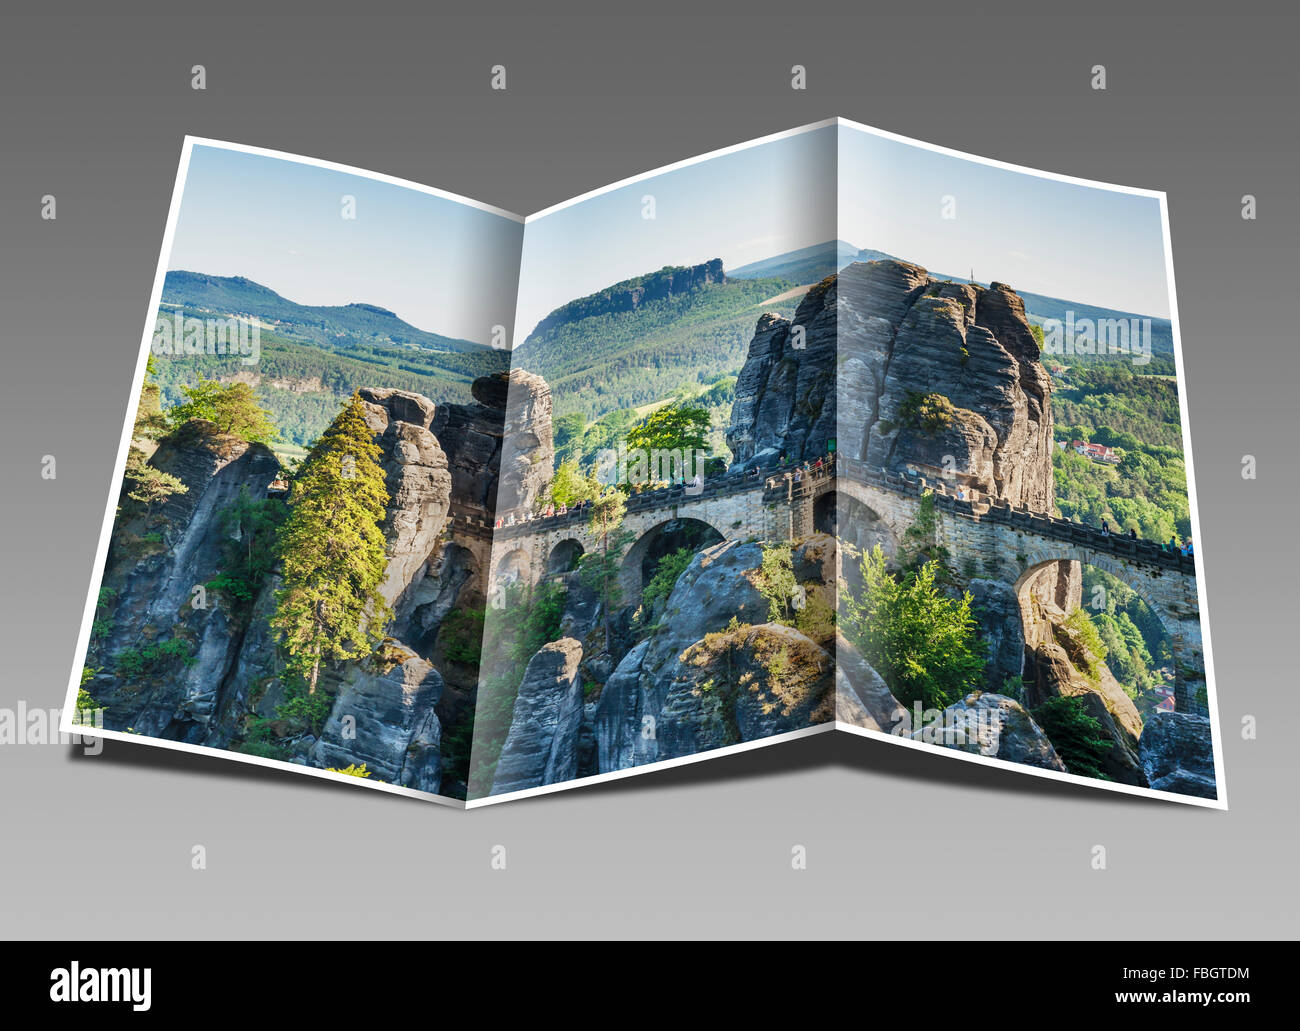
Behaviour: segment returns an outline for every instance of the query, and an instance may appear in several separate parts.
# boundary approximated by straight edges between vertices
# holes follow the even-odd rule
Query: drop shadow
[[[798,739],[665,770],[647,771],[647,775],[590,785],[585,792],[641,792],[743,780],[758,781],[816,768],[835,769],[910,783],[922,783],[967,791],[1067,799],[1093,805],[1143,806],[1158,803],[1181,805],[1173,801],[1111,792],[1088,786],[1031,776],[1016,771],[962,760],[937,752],[933,753],[839,732],[831,732],[814,737]],[[546,796],[556,802],[567,800],[567,792]]]
[[[839,732],[830,732],[727,755],[720,755],[670,769],[647,769],[641,774],[599,783],[573,782],[573,789],[511,801],[537,805],[575,804],[588,795],[667,791],[738,781],[761,781],[815,769],[833,769],[894,781],[925,784],[971,792],[1054,798],[1091,805],[1122,806],[1169,805],[1183,807],[1176,801],[1104,791],[1090,786],[1046,779],[989,766]],[[215,751],[211,755],[106,739],[99,755],[87,755],[80,745],[69,748],[69,762],[92,761],[180,776],[219,777],[250,783],[273,781],[303,790],[350,792],[364,786],[304,775],[291,768],[258,765],[228,758],[228,753]],[[398,795],[387,796],[392,802],[421,801]]]

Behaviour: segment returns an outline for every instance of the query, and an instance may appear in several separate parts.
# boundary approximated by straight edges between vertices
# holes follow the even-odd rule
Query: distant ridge
[[[629,408],[659,400],[685,383],[708,383],[742,366],[759,315],[772,308],[791,315],[799,297],[773,300],[800,284],[779,277],[739,278],[726,274],[720,258],[692,266],[670,266],[616,283],[592,294],[569,301],[543,318],[514,352],[514,365],[545,377],[555,391],[557,416],[579,411],[590,419],[617,408]]]
[[[245,277],[227,277],[177,270],[166,273],[162,297],[163,302],[217,315],[243,315],[273,324],[279,334],[304,340],[329,349],[391,345],[429,350],[474,353],[490,350],[487,346],[418,329],[383,307],[360,302],[337,306],[309,306],[290,301],[269,288]]]
[[[776,276],[802,284],[818,282],[858,257],[860,249],[845,240],[836,240],[825,243],[809,246],[750,263],[728,272],[732,278],[747,279]]]
[[[857,247],[849,242],[839,239],[779,254],[741,267],[728,273],[731,279],[750,279],[759,276],[776,276],[804,284],[815,283],[855,261],[906,260],[879,250]],[[1072,312],[1075,319],[1111,319],[1152,318],[1152,354],[1168,357],[1173,355],[1171,322],[1167,319],[1118,310],[1016,289],[1025,303],[1030,320],[1040,324],[1047,319],[1065,320],[1067,312]],[[954,275],[933,271],[935,277],[967,283],[970,274]],[[977,285],[988,287],[988,282],[976,281]]]

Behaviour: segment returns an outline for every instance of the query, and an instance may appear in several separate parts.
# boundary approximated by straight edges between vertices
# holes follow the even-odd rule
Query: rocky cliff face
[[[727,438],[737,465],[770,464],[783,452],[796,461],[823,453],[832,437],[841,453],[890,470],[953,471],[960,481],[983,493],[1035,511],[1050,511],[1053,503],[1051,385],[1018,294],[998,282],[988,288],[936,280],[921,267],[893,260],[854,263],[811,289],[790,322],[770,313],[761,317],[740,375]]]
[[[504,436],[500,467],[497,497],[500,514],[510,511],[522,511],[532,509],[554,475],[554,451],[552,427],[553,406],[550,388],[541,376],[515,369],[507,377],[507,403],[504,416]]]
[[[225,683],[243,648],[246,626],[242,617],[205,588],[221,569],[223,546],[231,531],[223,526],[222,513],[242,492],[261,499],[280,467],[269,449],[220,432],[210,423],[195,419],[159,445],[149,464],[180,479],[188,490],[172,496],[151,518],[129,518],[114,529],[96,621],[100,636],[93,642],[89,665],[102,670],[90,689],[106,708],[105,725],[118,731],[129,727],[143,735],[204,744],[217,732],[213,718],[222,710]],[[171,641],[188,653],[186,661],[168,660],[165,675],[142,657]],[[131,671],[127,676],[113,672],[120,665]]]
[[[578,769],[578,743],[583,715],[583,683],[578,673],[582,646],[573,638],[562,638],[542,647],[529,662],[519,689],[512,722],[495,773],[492,793],[497,794],[572,780]]]
[[[273,572],[248,606],[233,606],[210,594],[206,607],[191,605],[194,588],[218,577],[229,532],[221,515],[242,490],[261,500],[280,467],[271,451],[216,432],[210,424],[194,421],[162,441],[150,463],[180,478],[189,490],[173,497],[147,523],[139,517],[116,525],[104,587],[108,590],[91,664],[103,670],[90,689],[106,707],[107,726],[222,748],[240,747],[251,720],[263,720],[279,737],[277,755],[318,766],[365,764],[375,778],[436,793],[442,786],[441,737],[444,718],[461,716],[477,681],[476,671],[445,657],[439,630],[450,613],[483,604],[491,535],[458,535],[452,517],[489,519],[499,486],[497,473],[506,436],[506,400],[519,387],[521,402],[510,490],[525,494],[550,472],[549,394],[544,384],[500,375],[476,382],[474,405],[438,405],[420,394],[390,389],[362,389],[367,423],[376,435],[390,500],[382,527],[387,543],[387,576],[380,590],[395,610],[391,635],[374,657],[325,670],[320,685],[335,701],[318,738],[295,731],[276,715],[285,693],[279,678],[283,666],[270,625],[279,583]],[[141,669],[141,650],[178,641],[190,657]],[[545,426],[530,427],[529,418],[543,419]]]
[[[736,394],[726,438],[735,466],[745,468],[775,464],[783,452],[794,460],[826,454],[830,440],[836,436],[836,376],[837,354],[836,277],[832,276],[813,287],[801,302],[792,321],[770,312],[761,316],[736,385]]]
[[[671,591],[659,631],[630,650],[604,685],[592,716],[597,768],[601,773],[682,756],[809,726],[833,718],[835,666],[833,655],[791,627],[769,622],[769,602],[756,585],[754,572],[762,567],[762,548],[755,543],[725,542],[699,552]]]
[[[335,695],[335,703],[318,739],[306,751],[313,763],[334,768],[363,763],[381,780],[427,791],[438,791],[441,778],[439,750],[441,727],[436,711],[444,684],[439,672],[407,642],[394,637],[373,657],[326,672],[324,688]],[[361,390],[368,424],[378,440],[390,501],[382,527],[387,541],[388,570],[381,592],[394,611],[394,632],[407,627],[417,599],[428,605],[421,588],[428,574],[438,571],[443,551],[441,537],[447,525],[452,494],[452,478],[446,453],[430,429],[438,407],[423,395],[392,389]]]
[[[1031,709],[1056,696],[1081,697],[1087,714],[1097,720],[1112,746],[1101,764],[1105,773],[1118,782],[1146,787],[1146,779],[1139,756],[1139,740],[1143,733],[1143,721],[1136,707],[1104,662],[1096,665],[1095,673],[1089,674],[1090,656],[1081,635],[1067,623],[1067,617],[1082,605],[1082,569],[1078,562],[1061,561],[1044,565],[1020,587],[1020,604],[1025,634],[1024,699]]]
[[[1154,789],[1212,799],[1217,797],[1212,730],[1208,716],[1196,714],[1159,711],[1150,717],[1140,739],[1140,757],[1148,785]]]

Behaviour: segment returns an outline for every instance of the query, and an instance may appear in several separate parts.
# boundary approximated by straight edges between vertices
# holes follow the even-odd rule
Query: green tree
[[[711,425],[711,417],[708,409],[675,402],[658,409],[639,425],[629,430],[625,438],[628,449],[638,448],[650,453],[656,450],[680,452],[685,460],[688,452],[705,451],[708,447],[708,435]]]
[[[944,596],[936,583],[938,562],[926,562],[916,571],[897,577],[887,571],[883,551],[878,544],[860,563],[863,584],[859,598],[845,588],[840,622],[847,637],[884,679],[900,702],[909,706],[920,700],[924,708],[942,709],[981,684],[986,661],[983,646],[976,636],[977,621],[971,611],[972,597],[968,592],[958,601]]]
[[[164,502],[173,495],[186,493],[189,489],[180,479],[149,464],[144,452],[133,443],[129,448],[126,466],[124,472],[124,483],[127,498],[143,506],[146,518],[152,514],[153,507]]]
[[[599,485],[593,477],[582,475],[576,460],[569,460],[562,463],[556,471],[550,485],[550,499],[556,505],[572,506],[582,501],[594,499],[599,490]]]
[[[683,547],[661,558],[642,593],[642,602],[647,614],[652,613],[656,605],[668,598],[681,575],[690,565],[696,554],[691,548]]]
[[[579,574],[584,583],[598,593],[603,603],[606,640],[611,639],[612,611],[621,605],[622,597],[619,581],[622,551],[633,535],[622,526],[626,513],[626,502],[624,494],[615,488],[606,488],[593,502],[591,515],[588,522],[588,531],[599,540],[599,548],[583,555],[579,562]]]
[[[219,526],[223,537],[221,570],[206,586],[227,595],[237,610],[246,610],[252,603],[278,558],[278,532],[287,515],[287,508],[281,500],[274,498],[254,500],[244,485],[237,496],[221,513]]]
[[[170,409],[169,417],[174,425],[180,425],[191,419],[205,419],[215,424],[221,432],[238,436],[246,441],[267,444],[277,437],[277,429],[269,414],[260,405],[252,387],[244,382],[221,383],[213,380],[204,380],[197,385],[181,387],[188,400]]]
[[[1100,722],[1086,712],[1084,698],[1077,696],[1057,696],[1048,699],[1032,710],[1032,716],[1047,736],[1069,772],[1081,776],[1107,780],[1112,779],[1102,771],[1101,763],[1112,747],[1105,735]]]
[[[348,660],[371,651],[392,613],[379,591],[386,572],[385,539],[380,527],[389,497],[379,460],[380,450],[366,421],[360,396],[354,393],[338,416],[310,450],[291,489],[290,512],[280,535],[283,581],[272,622],[291,658],[291,667],[306,679],[309,695],[315,693],[321,660]]]
[[[155,506],[173,495],[186,493],[188,488],[180,479],[149,464],[146,448],[167,431],[167,418],[162,412],[160,390],[154,379],[157,370],[152,356],[148,356],[123,478],[123,491],[128,499],[143,507],[146,520]]]

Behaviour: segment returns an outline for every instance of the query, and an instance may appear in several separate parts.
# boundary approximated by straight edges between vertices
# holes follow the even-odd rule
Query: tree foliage
[[[1033,709],[1031,714],[1050,740],[1058,755],[1066,765],[1068,772],[1081,776],[1105,780],[1111,779],[1102,769],[1102,762],[1111,749],[1112,743],[1105,733],[1100,722],[1086,712],[1084,698],[1077,696],[1058,696],[1049,699]]]
[[[660,408],[648,416],[645,421],[629,430],[625,439],[628,449],[638,448],[650,452],[657,450],[687,452],[707,450],[711,416],[707,409],[682,403],[673,403]]]
[[[173,424],[178,426],[191,419],[204,419],[213,423],[222,433],[231,434],[250,442],[268,444],[278,436],[278,431],[268,412],[261,407],[252,386],[243,382],[222,383],[214,380],[205,380],[193,386],[186,386],[181,389],[187,400],[171,409],[168,415]]]
[[[896,698],[907,707],[918,701],[926,708],[944,709],[981,684],[986,661],[982,642],[976,636],[977,622],[971,610],[972,596],[966,592],[959,601],[944,596],[936,582],[938,562],[925,562],[918,570],[897,576],[888,572],[882,548],[878,545],[861,559],[862,588],[859,594],[844,588],[840,619],[845,635],[887,682]]]
[[[148,356],[123,478],[123,494],[130,501],[141,507],[146,518],[152,514],[154,506],[164,502],[173,495],[186,493],[188,489],[180,479],[149,464],[145,449],[167,431],[168,420],[162,409],[160,389],[154,381],[156,366],[153,356]]]
[[[289,514],[280,536],[283,582],[272,623],[291,658],[291,667],[306,677],[309,695],[315,692],[321,662],[353,659],[371,651],[392,613],[379,591],[386,572],[385,536],[380,528],[389,498],[379,460],[380,450],[366,421],[360,396],[355,394],[310,451],[292,485]]]
[[[244,485],[237,496],[222,512],[217,524],[223,536],[221,569],[217,576],[207,584],[208,588],[220,592],[230,599],[236,610],[245,610],[252,604],[279,556],[279,530],[287,516],[287,507],[279,498],[253,499]]]

